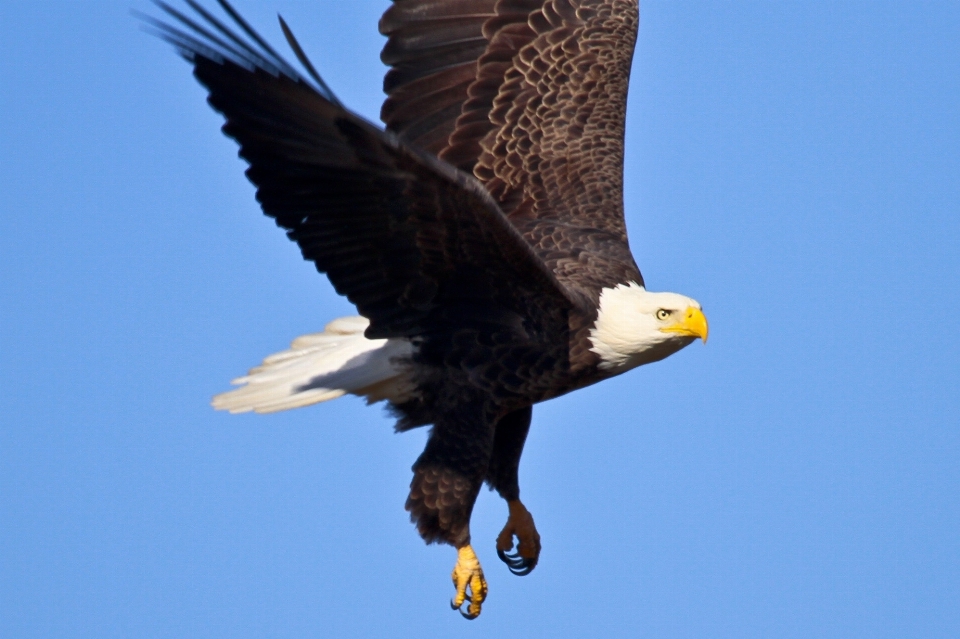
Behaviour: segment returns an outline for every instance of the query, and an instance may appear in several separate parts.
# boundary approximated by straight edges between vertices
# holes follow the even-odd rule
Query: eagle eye
[[[672,311],[665,309],[659,309],[656,314],[657,320],[666,320],[672,313]]]

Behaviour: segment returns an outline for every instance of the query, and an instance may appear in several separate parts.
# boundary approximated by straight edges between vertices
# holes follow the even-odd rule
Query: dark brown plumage
[[[467,616],[478,615],[486,587],[470,547],[469,519],[484,480],[510,503],[510,518],[497,547],[514,572],[525,574],[535,566],[541,545],[532,519],[519,501],[518,467],[534,404],[671,353],[691,342],[695,331],[657,338],[624,365],[599,339],[602,291],[642,291],[643,281],[628,248],[623,215],[623,144],[626,95],[637,24],[637,0],[396,0],[381,18],[380,31],[388,37],[381,59],[391,67],[385,78],[384,132],[344,109],[316,74],[283,24],[292,47],[318,83],[314,87],[251,30],[224,0],[217,0],[247,37],[242,37],[192,0],[186,0],[198,15],[196,19],[160,3],[181,26],[149,22],[193,64],[195,76],[210,91],[209,104],[227,118],[222,131],[238,142],[261,206],[370,323],[364,337],[411,345],[409,357],[382,363],[396,377],[377,378],[378,387],[401,378],[413,391],[382,391],[335,386],[375,398],[387,397],[398,416],[398,430],[433,424],[428,444],[417,462],[406,507],[424,540],[449,543],[460,549],[457,605],[463,602],[468,585],[474,595]],[[514,535],[521,540],[517,557],[505,556]],[[320,376],[290,392],[323,387]],[[258,406],[225,402],[224,407],[246,411]]]

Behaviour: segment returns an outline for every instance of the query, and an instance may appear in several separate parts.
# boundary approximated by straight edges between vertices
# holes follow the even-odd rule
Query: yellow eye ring
[[[656,316],[658,320],[666,320],[672,313],[672,311],[664,309],[657,310]]]

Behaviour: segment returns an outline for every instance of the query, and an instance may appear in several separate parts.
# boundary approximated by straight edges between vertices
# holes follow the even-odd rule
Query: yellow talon
[[[461,609],[461,614],[468,619],[473,619],[479,616],[482,604],[486,597],[488,588],[480,563],[475,553],[469,544],[458,549],[458,559],[452,573],[452,579],[457,592],[455,597],[451,603],[451,607],[459,610],[464,602],[468,601],[469,605],[465,614]]]

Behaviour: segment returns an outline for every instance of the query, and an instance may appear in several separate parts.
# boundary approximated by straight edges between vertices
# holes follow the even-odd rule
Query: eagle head
[[[660,360],[678,351],[698,338],[707,341],[708,325],[700,304],[696,300],[679,294],[666,292],[650,292],[635,282],[602,289],[599,300],[598,315],[590,336],[593,351],[600,356],[599,368],[607,373],[617,374],[640,365]]]

